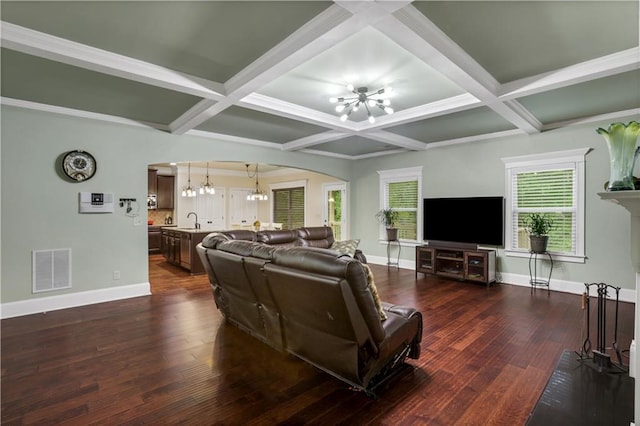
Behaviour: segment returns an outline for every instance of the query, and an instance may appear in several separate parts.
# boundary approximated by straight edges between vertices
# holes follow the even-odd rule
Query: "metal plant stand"
[[[388,259],[387,265],[390,266],[396,266],[399,270],[399,263],[401,248],[400,242],[397,240],[388,240],[387,243],[387,261]],[[391,251],[392,245],[396,245],[398,250],[397,251],[397,257],[395,262],[391,262]]]
[[[546,287],[549,295],[550,293],[550,281],[553,269],[553,259],[550,253],[546,251],[541,253],[531,251],[529,262],[530,284],[532,291],[539,287]],[[539,261],[541,264],[545,260],[544,255],[548,259],[549,265],[549,273],[543,277],[540,276],[541,272],[541,265],[538,265]]]

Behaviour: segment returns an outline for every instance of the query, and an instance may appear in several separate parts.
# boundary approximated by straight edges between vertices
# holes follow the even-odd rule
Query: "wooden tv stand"
[[[425,274],[429,274],[462,280],[466,280],[485,283],[487,286],[496,281],[496,251],[484,249],[467,249],[454,246],[450,247],[437,245],[439,246],[416,246],[416,264],[415,269],[417,278],[418,272]]]

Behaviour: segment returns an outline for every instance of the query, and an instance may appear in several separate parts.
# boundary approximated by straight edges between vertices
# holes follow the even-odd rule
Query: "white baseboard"
[[[584,282],[578,282],[562,280],[552,278],[550,284],[550,290],[575,294],[582,294],[585,290]],[[530,287],[529,281],[530,279],[529,275],[525,275],[508,273],[500,273],[502,283]],[[631,289],[627,289],[621,288],[618,300],[626,302],[635,303],[636,291]],[[591,295],[594,296],[598,296],[592,288]]]
[[[143,296],[150,295],[150,283],[142,283],[103,289],[36,298],[25,300],[0,304],[0,318],[3,319],[69,308],[111,301]]]
[[[584,283],[555,279],[551,278],[550,290],[575,294],[582,294],[585,289]],[[507,273],[501,273],[501,283],[529,287],[530,275],[526,275]],[[620,301],[635,303],[636,297],[636,291],[631,289],[623,289],[620,290]],[[380,265],[387,265],[387,258],[380,256],[367,256],[367,262]],[[400,268],[415,270],[415,262],[411,260],[400,259]],[[593,291],[591,296],[597,296]]]
[[[380,265],[387,266],[387,258],[380,256],[372,256],[366,255],[367,259],[367,263],[375,264]],[[415,261],[411,260],[401,259],[400,258],[399,267],[405,269],[410,269],[415,270]],[[395,262],[398,258],[392,258],[390,262]],[[392,266],[395,267],[395,265]]]

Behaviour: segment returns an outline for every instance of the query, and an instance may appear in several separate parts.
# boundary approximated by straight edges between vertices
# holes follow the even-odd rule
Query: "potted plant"
[[[537,213],[533,213],[524,219],[524,224],[529,234],[531,251],[535,253],[543,253],[547,251],[548,235],[549,231],[553,229],[553,220],[545,215]]]
[[[399,217],[399,213],[391,208],[387,209],[383,209],[377,212],[376,215],[377,219],[386,227],[387,235],[387,239],[390,241],[398,241],[398,229],[394,227],[395,224]]]

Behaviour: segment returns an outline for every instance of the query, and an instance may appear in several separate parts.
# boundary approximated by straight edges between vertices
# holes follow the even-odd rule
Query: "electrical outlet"
[[[113,273],[113,280],[119,280],[121,278],[120,273],[120,271],[118,270],[114,270]]]
[[[133,221],[133,225],[136,226],[140,226],[141,224],[141,218],[139,217],[134,217]]]

